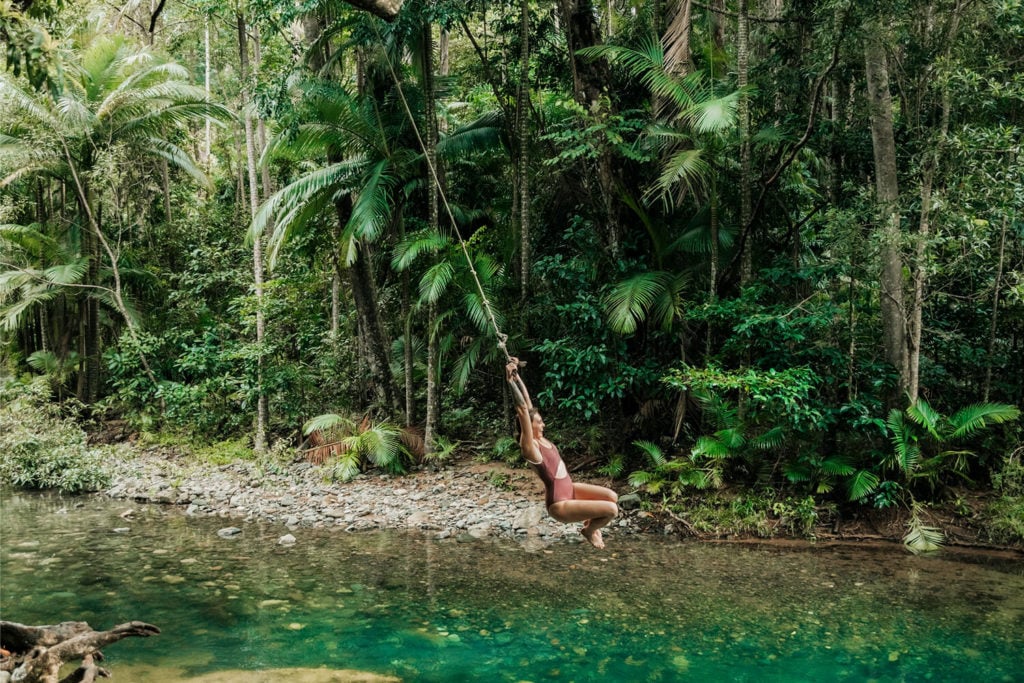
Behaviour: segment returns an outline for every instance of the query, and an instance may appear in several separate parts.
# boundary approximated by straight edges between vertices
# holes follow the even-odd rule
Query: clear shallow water
[[[97,629],[138,618],[161,627],[161,636],[120,641],[104,652],[116,680],[144,683],[204,677],[203,681],[270,681],[251,672],[289,669],[288,681],[354,680],[355,670],[411,681],[866,681],[1024,681],[1024,561],[914,557],[895,550],[831,549],[793,550],[675,542],[608,535],[609,550],[601,554],[584,545],[564,543],[533,553],[510,541],[436,541],[409,534],[298,530],[296,546],[277,546],[284,529],[228,520],[185,518],[179,509],[109,500],[2,493],[0,520],[0,610],[4,619],[32,624],[84,619]],[[231,524],[244,528],[241,537],[221,540],[215,531]],[[136,512],[129,522],[118,515],[129,508]]]

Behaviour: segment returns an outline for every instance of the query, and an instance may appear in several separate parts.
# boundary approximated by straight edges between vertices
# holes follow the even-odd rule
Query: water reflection
[[[133,618],[155,623],[164,633],[155,639],[123,641],[107,651],[110,668],[122,681],[172,681],[202,677],[203,683],[287,679],[291,681],[376,680],[370,674],[404,680],[725,681],[861,680],[1020,681],[1024,624],[1024,568],[1015,561],[970,562],[846,548],[806,551],[662,542],[656,539],[610,537],[609,552],[597,553],[585,545],[565,543],[533,553],[510,541],[436,541],[402,533],[350,533],[299,529],[295,546],[276,544],[284,529],[247,523],[239,537],[224,540],[215,533],[230,520],[184,518],[179,509],[96,499],[2,494],[2,617],[30,624],[80,618],[102,628]]]

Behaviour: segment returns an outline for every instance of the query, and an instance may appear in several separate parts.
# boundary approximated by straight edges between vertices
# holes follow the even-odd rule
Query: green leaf
[[[978,403],[961,408],[948,419],[953,431],[951,437],[957,439],[968,437],[990,425],[1014,421],[1020,417],[1021,413],[1016,406],[998,403]]]
[[[848,492],[849,500],[854,501],[859,500],[870,494],[876,490],[880,482],[879,477],[873,473],[867,470],[858,470],[848,482]]]
[[[346,431],[354,431],[355,427],[354,422],[350,419],[337,414],[323,414],[310,419],[303,425],[303,434],[308,435],[316,431],[320,431],[327,432],[336,428],[341,428]]]

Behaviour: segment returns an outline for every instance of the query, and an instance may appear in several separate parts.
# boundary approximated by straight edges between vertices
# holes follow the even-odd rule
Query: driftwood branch
[[[107,631],[95,631],[85,622],[68,622],[46,626],[29,626],[13,622],[0,621],[0,671],[9,671],[19,683],[88,683],[100,678],[110,678],[110,673],[96,664],[104,658],[100,649],[127,637],[147,637],[161,633],[158,627],[138,620],[118,625]],[[81,660],[81,666],[63,679],[58,679],[59,672],[64,663]]]

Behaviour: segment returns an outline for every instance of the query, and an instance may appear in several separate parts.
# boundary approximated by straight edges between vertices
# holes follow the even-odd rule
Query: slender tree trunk
[[[908,357],[906,341],[906,323],[903,284],[903,260],[902,256],[895,141],[893,129],[893,112],[889,82],[888,63],[878,24],[871,23],[866,27],[865,50],[865,62],[876,178],[876,200],[880,224],[879,236],[881,244],[880,304],[884,350],[887,360],[898,372],[897,399],[909,389]]]
[[[749,285],[753,279],[753,243],[751,219],[752,205],[752,191],[750,117],[750,102],[746,89],[748,84],[749,62],[749,29],[748,0],[739,0],[738,8],[737,55],[738,85],[740,90],[738,106],[740,145],[741,200],[740,217],[740,228],[744,236],[741,269],[741,286]]]
[[[709,219],[710,225],[710,240],[711,244],[709,281],[708,286],[708,301],[713,304],[717,301],[717,285],[719,265],[719,215],[717,189],[714,177],[712,177],[711,184]],[[707,326],[705,349],[706,360],[711,356],[713,333],[713,326],[709,318]]]
[[[518,180],[520,239],[520,300],[524,302],[528,299],[531,263],[529,206],[530,208],[530,195],[528,169],[529,143],[528,137],[529,133],[528,119],[529,113],[529,0],[520,0],[521,15],[520,34],[521,51],[520,56],[520,69],[516,111],[519,154],[518,163]]]
[[[1001,293],[1001,283],[1004,265],[1005,246],[1008,223],[1008,218],[1004,215],[1001,229],[999,253],[996,276],[994,285],[992,311],[986,357],[986,370],[983,388],[983,402],[989,402],[994,361],[995,341],[996,343],[999,304]]]
[[[933,183],[939,167],[948,132],[951,110],[951,95],[947,79],[943,79],[940,89],[941,99],[941,108],[939,129],[936,138],[931,145],[922,175],[920,217],[918,234],[916,238],[913,280],[914,296],[909,318],[908,343],[908,393],[911,404],[916,402],[919,394],[920,374],[920,359],[922,338],[924,295],[927,278],[927,251],[929,238]],[[945,37],[945,57],[949,59],[958,29],[962,6],[959,2],[951,17],[949,29]]]
[[[209,100],[211,93],[211,52],[210,19],[208,15],[204,18],[204,91],[206,99]],[[205,168],[209,169],[210,165],[210,159],[212,148],[212,126],[211,121],[208,116],[205,121],[204,142],[201,161]]]
[[[605,91],[611,79],[607,62],[603,60],[581,60],[576,56],[577,50],[602,44],[600,27],[597,23],[592,0],[559,0],[559,6],[565,26],[569,62],[574,84],[574,98],[594,118],[600,120],[609,113]],[[617,260],[620,249],[620,231],[617,200],[618,182],[610,151],[606,147],[601,149],[597,162],[597,175],[601,190],[600,200],[604,203],[606,244],[611,257]]]
[[[265,322],[263,308],[264,265],[263,260],[263,236],[259,235],[253,242],[253,265],[254,283],[257,301],[256,322],[256,339],[259,350],[257,360],[257,416],[254,440],[254,450],[259,453],[265,452],[267,447],[267,428],[269,417],[269,410],[263,383],[264,365],[262,350],[265,333]],[[257,153],[254,128],[250,109],[251,99],[248,95],[248,85],[244,85],[242,91],[243,118],[245,129],[250,217],[254,219],[260,203],[257,177],[256,160]],[[237,14],[237,20],[240,62],[240,75],[244,84],[248,77],[249,69],[247,29],[243,14]]]
[[[85,405],[90,405],[97,401],[100,381],[101,345],[99,319],[100,315],[99,302],[95,296],[82,294],[84,314],[84,380],[79,398]],[[87,228],[82,231],[82,249],[88,260],[87,285],[99,285],[99,265],[100,253],[98,239],[94,230]],[[85,189],[83,202],[91,202],[91,193]],[[91,207],[82,207],[85,212],[91,211]]]
[[[438,141],[437,120],[435,110],[435,86],[433,72],[433,31],[430,22],[424,22],[422,34],[423,64],[423,78],[426,156],[428,165],[428,220],[430,230],[436,234],[439,230],[438,184],[440,176],[438,169],[437,145]],[[429,455],[435,451],[436,437],[440,412],[440,379],[438,333],[436,322],[437,308],[435,301],[428,305],[427,356],[427,382],[426,415],[424,434],[424,452]]]
[[[168,163],[165,159],[161,159],[160,164],[162,187],[161,187],[163,196],[165,212],[165,222],[169,224],[172,218],[171,205],[169,171]]]

